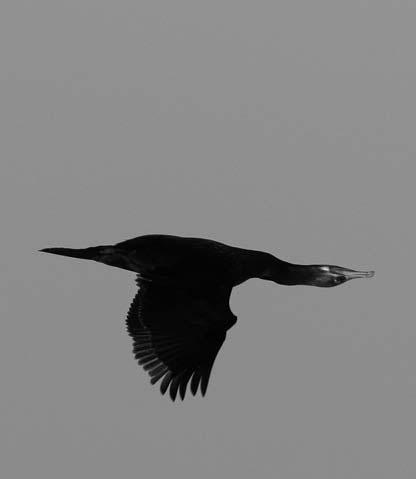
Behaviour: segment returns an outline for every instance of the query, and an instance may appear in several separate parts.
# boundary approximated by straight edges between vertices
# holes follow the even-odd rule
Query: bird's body
[[[213,362],[225,338],[227,330],[235,324],[236,318],[229,308],[229,299],[233,287],[253,277],[271,280],[285,285],[304,284],[327,287],[336,285],[356,277],[371,277],[373,272],[360,272],[331,265],[297,265],[283,261],[268,253],[234,247],[213,240],[165,235],[145,235],[109,246],[100,246],[81,249],[59,248],[47,248],[42,251],[60,255],[93,260],[137,273],[138,292],[131,305],[127,317],[127,329],[133,340],[135,358],[150,374],[152,383],[161,380],[161,393],[168,390],[173,401],[179,392],[183,399],[189,382],[193,395],[200,386],[203,396],[206,391]]]
[[[236,248],[211,240],[196,238],[185,238],[169,235],[146,235],[117,244],[116,247],[128,250],[133,264],[133,270],[144,276],[156,276],[180,283],[206,283],[215,282],[233,285],[237,267]]]

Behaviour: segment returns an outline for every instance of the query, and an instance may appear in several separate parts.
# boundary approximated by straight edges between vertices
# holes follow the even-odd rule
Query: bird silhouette
[[[234,325],[237,319],[230,309],[229,301],[232,288],[251,278],[258,278],[284,285],[310,285],[322,287],[333,287],[355,278],[366,278],[374,276],[374,271],[357,271],[339,266],[318,264],[308,265],[293,264],[279,259],[269,253],[230,246],[213,240],[169,235],[145,235],[109,246],[98,246],[81,249],[63,248],[46,248],[39,251],[70,257],[91,260],[138,273],[136,280],[139,289],[130,306],[126,322],[128,332],[133,340],[133,352],[138,362],[150,375],[152,385],[161,380],[160,390],[163,395],[167,390],[174,401],[178,393],[183,400],[188,386],[194,396],[200,388],[202,396],[206,393],[213,364],[229,329]]]

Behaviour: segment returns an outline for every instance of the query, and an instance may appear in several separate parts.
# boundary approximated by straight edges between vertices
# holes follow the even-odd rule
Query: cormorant
[[[373,277],[374,271],[356,271],[339,266],[315,264],[311,265],[293,264],[279,259],[269,253],[230,246],[213,240],[169,235],[145,235],[109,246],[98,246],[81,249],[59,248],[47,248],[40,251],[71,257],[92,260],[138,273],[136,281],[139,289],[131,304],[126,321],[128,332],[133,339],[133,352],[138,362],[150,375],[152,385],[162,379],[160,388],[162,395],[169,389],[170,399],[175,400],[178,392],[183,400],[189,380],[191,393],[195,395],[198,389],[205,395],[213,363],[229,329],[235,324],[237,317],[230,311],[229,300],[232,288],[251,278],[270,280],[283,285],[310,285],[322,287],[336,286],[354,278]]]

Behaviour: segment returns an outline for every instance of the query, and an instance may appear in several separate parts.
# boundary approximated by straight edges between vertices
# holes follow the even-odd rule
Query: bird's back
[[[235,263],[235,248],[213,240],[169,235],[145,235],[116,244],[115,248],[122,250],[136,266],[139,273],[145,276],[165,278],[175,281],[180,280],[203,282],[221,279],[226,282],[230,282],[233,275],[233,270]]]

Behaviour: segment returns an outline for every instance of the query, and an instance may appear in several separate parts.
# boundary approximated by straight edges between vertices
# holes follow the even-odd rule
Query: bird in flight
[[[281,260],[269,253],[230,246],[213,240],[160,234],[142,236],[109,246],[98,246],[81,249],[63,248],[46,248],[39,251],[70,257],[91,260],[138,273],[136,280],[139,289],[130,306],[126,322],[128,332],[133,340],[133,352],[138,363],[149,373],[152,385],[161,380],[160,390],[163,395],[168,391],[173,402],[178,393],[183,400],[188,386],[194,396],[200,388],[202,396],[206,393],[212,367],[218,352],[226,337],[226,333],[235,323],[237,318],[230,309],[229,301],[232,288],[251,278],[258,278],[284,285],[309,285],[321,287],[333,287],[355,278],[368,278],[374,276],[374,271],[357,271],[339,266],[318,264],[306,265],[294,264]]]

